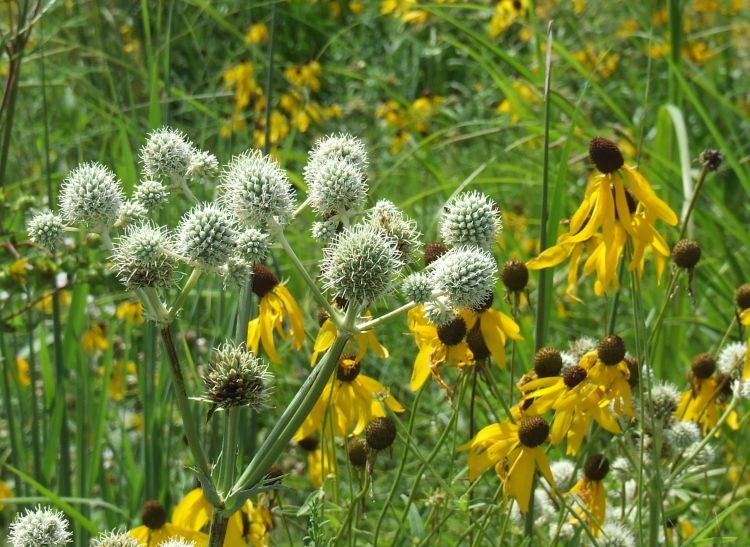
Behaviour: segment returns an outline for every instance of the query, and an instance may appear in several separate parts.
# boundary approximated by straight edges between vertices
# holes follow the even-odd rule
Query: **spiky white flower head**
[[[417,303],[424,303],[431,299],[433,289],[430,276],[422,272],[417,272],[406,277],[402,283],[402,291],[407,300],[413,301]]]
[[[304,177],[307,184],[311,208],[320,215],[326,217],[330,215],[359,209],[367,194],[367,184],[364,175],[355,164],[348,160],[339,156],[335,156],[308,164],[304,171]]]
[[[124,195],[121,184],[114,173],[103,165],[94,162],[81,164],[69,173],[61,188],[59,198],[60,208],[63,218],[70,224],[76,224],[80,223],[92,225],[104,224],[111,225],[117,220]]]
[[[262,224],[274,218],[282,225],[292,216],[294,192],[288,177],[275,160],[254,149],[234,157],[222,173],[222,199],[225,206],[232,213],[244,224],[251,225]]]
[[[602,529],[602,535],[598,538],[598,545],[605,547],[635,547],[636,543],[635,538],[629,530],[619,523],[612,521],[610,521],[605,523]]]
[[[711,444],[707,444],[701,447],[699,442],[695,442],[687,448],[686,452],[689,457],[695,453],[694,463],[698,465],[711,465],[716,459],[716,449]]]
[[[559,540],[565,542],[569,542],[573,540],[576,534],[576,528],[572,524],[565,522],[560,528],[558,536]]]
[[[244,260],[251,264],[257,262],[262,262],[266,257],[270,243],[268,234],[253,227],[248,227],[241,232],[238,237],[236,243],[237,254]]]
[[[223,284],[225,288],[240,288],[246,285],[251,280],[253,271],[252,263],[247,262],[242,258],[234,256],[230,256],[225,266],[222,271],[223,279]]]
[[[139,183],[134,192],[133,199],[144,207],[148,212],[158,210],[166,203],[169,192],[160,181],[151,179],[145,179]]]
[[[124,200],[120,208],[120,213],[118,221],[118,226],[126,225],[134,221],[143,221],[149,212],[138,202],[134,200]]]
[[[141,547],[140,543],[137,539],[126,532],[113,531],[102,534],[98,537],[91,540],[91,547]]]
[[[445,324],[455,317],[455,311],[449,299],[445,296],[439,296],[428,301],[424,305],[424,315],[427,320],[434,325],[439,326]]]
[[[165,227],[155,225],[149,222],[144,222],[137,225],[129,226],[126,233],[114,245],[113,259],[118,278],[128,290],[148,287],[169,287],[175,282],[176,262],[170,235]]]
[[[72,534],[68,529],[68,524],[62,512],[46,507],[38,506],[34,509],[27,509],[23,515],[18,514],[10,526],[10,533],[8,539],[12,547],[59,547],[70,543]]]
[[[572,486],[575,479],[575,466],[573,462],[567,459],[561,459],[552,463],[550,467],[556,486],[561,491],[566,491]]]
[[[178,251],[190,261],[196,263],[202,267],[217,267],[225,263],[230,255],[234,251],[237,237],[236,224],[233,218],[223,209],[212,203],[204,203],[194,207],[184,215],[177,230],[178,234],[177,247]]]
[[[488,293],[494,288],[497,265],[493,256],[486,250],[473,247],[464,247],[452,248],[430,265],[431,277],[435,287],[449,297],[453,305],[458,308],[473,308],[484,302]]]
[[[625,482],[632,476],[633,472],[631,465],[628,459],[622,456],[618,456],[610,465],[610,470],[615,479],[621,482]]]
[[[319,242],[325,244],[330,243],[335,238],[340,226],[340,221],[334,217],[335,218],[323,221],[317,221],[312,224],[311,228],[312,236]]]
[[[29,236],[34,243],[53,251],[59,243],[63,240],[64,226],[61,218],[49,210],[44,210],[36,215],[29,221],[28,226]]]
[[[196,547],[196,545],[193,541],[182,538],[173,537],[159,543],[158,547]]]
[[[402,265],[398,252],[392,242],[384,237],[381,232],[366,224],[361,224],[346,229],[338,235],[332,244],[324,250],[324,257],[321,263],[321,274],[326,290],[331,289],[335,291],[335,295],[353,304],[367,303],[382,296],[390,290],[394,279]]]
[[[549,496],[543,488],[536,488],[534,491],[534,508],[536,517],[534,521],[535,526],[544,527],[548,526],[553,520],[556,520],[557,513]],[[524,516],[520,511],[518,504],[513,504],[510,517],[514,523],[521,524],[524,520]]]
[[[655,419],[668,422],[672,418],[680,400],[680,393],[676,386],[668,381],[664,381],[653,386],[650,395],[648,410],[649,415]]]
[[[212,404],[214,409],[225,410],[230,408],[248,406],[256,411],[265,405],[268,399],[269,391],[266,384],[270,376],[268,372],[267,365],[243,344],[237,345],[227,342],[218,348],[203,377],[206,393],[201,399]]]
[[[309,154],[308,165],[324,161],[333,157],[340,157],[349,161],[363,173],[367,173],[368,159],[366,149],[361,140],[349,134],[342,133],[338,135],[329,135],[317,141]]]
[[[192,180],[204,178],[213,178],[218,174],[219,164],[216,156],[209,152],[197,149],[193,149],[193,153],[190,161],[190,165],[186,172],[186,177]]]
[[[190,166],[193,156],[193,146],[182,132],[165,126],[150,133],[141,151],[141,159],[145,175],[149,178],[159,179],[166,178],[172,180],[183,180]]]
[[[576,361],[576,365],[584,355],[596,349],[599,341],[589,336],[583,336],[571,342],[569,351]]]
[[[733,392],[739,397],[745,399],[750,399],[750,380],[740,381],[741,380],[736,380],[733,386]]]
[[[443,240],[449,245],[472,245],[488,249],[496,242],[497,234],[503,228],[498,207],[494,201],[484,194],[476,191],[470,191],[458,195],[446,204],[443,210],[440,226],[440,232]]]
[[[408,218],[405,213],[388,200],[379,200],[368,213],[367,222],[380,230],[395,243],[397,250],[401,253],[402,261],[408,262],[419,249],[421,233],[417,229],[416,222]]]
[[[743,366],[748,345],[744,342],[732,342],[724,347],[720,352],[717,360],[719,371],[724,374],[732,374],[733,377],[738,377]]]
[[[683,450],[696,443],[700,440],[701,434],[699,426],[693,422],[685,421],[675,421],[665,432],[666,440],[677,449]]]
[[[562,360],[563,364],[562,370],[565,370],[569,368],[577,365],[579,361],[575,357],[572,353],[568,351],[563,350],[559,352]]]

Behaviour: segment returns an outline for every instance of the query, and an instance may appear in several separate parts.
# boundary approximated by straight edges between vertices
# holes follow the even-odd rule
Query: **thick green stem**
[[[191,273],[170,309],[169,308],[167,319],[170,324],[173,321],[183,306],[187,298],[202,274],[202,269],[195,268]]]

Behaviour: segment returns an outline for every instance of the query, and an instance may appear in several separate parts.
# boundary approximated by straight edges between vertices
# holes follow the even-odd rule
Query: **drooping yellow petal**
[[[560,243],[546,249],[538,256],[527,261],[526,265],[528,269],[533,270],[543,269],[558,265],[564,261],[571,253],[575,245],[572,243]]]
[[[535,470],[535,460],[533,454],[525,447],[518,450],[514,461],[509,461],[510,466],[507,478],[504,484],[504,489],[507,495],[514,497],[518,504],[520,511],[524,513],[528,512]]]
[[[420,349],[414,363],[414,367],[410,381],[410,387],[411,391],[417,391],[424,383],[430,374],[430,368],[431,362],[430,358],[433,351],[432,347],[426,345]]]
[[[301,349],[303,345],[305,336],[303,316],[301,311],[297,303],[288,290],[284,285],[280,284],[273,289],[283,303],[286,313],[291,325],[291,332],[293,339],[293,348],[297,350]]]
[[[636,169],[629,167],[625,167],[624,170],[631,191],[639,202],[645,207],[653,212],[659,218],[668,224],[673,226],[678,223],[678,218],[674,211],[663,201],[658,197],[648,182]]]

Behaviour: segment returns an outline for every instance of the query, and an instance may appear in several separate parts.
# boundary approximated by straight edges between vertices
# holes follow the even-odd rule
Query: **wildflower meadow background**
[[[750,5],[743,0],[654,0],[620,3],[591,0],[447,0],[91,1],[9,0],[0,7],[0,546],[289,545],[687,545],[747,541],[750,479],[750,359],[747,352],[750,320]]]

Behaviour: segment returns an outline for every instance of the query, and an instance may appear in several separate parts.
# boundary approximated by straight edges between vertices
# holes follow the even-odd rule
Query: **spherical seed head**
[[[597,539],[598,545],[602,547],[635,547],[636,543],[635,538],[630,530],[617,522],[611,521],[605,523],[602,528],[603,533],[601,537]]]
[[[402,292],[408,301],[409,300],[418,303],[423,303],[428,301],[432,296],[433,287],[432,286],[430,277],[426,274],[422,272],[418,272],[410,275],[405,278],[402,283]]]
[[[256,356],[243,345],[236,346],[228,342],[217,348],[215,355],[203,377],[206,392],[202,400],[209,402],[219,409],[226,409],[246,406],[256,410],[264,406],[268,398],[268,390],[266,386],[269,375],[267,367],[260,358]]]
[[[59,198],[61,214],[67,223],[73,224],[100,225],[98,224],[112,225],[118,219],[120,208],[124,199],[124,195],[121,183],[113,172],[99,163],[85,163],[72,170],[62,185]]]
[[[309,436],[304,438],[297,441],[297,444],[307,452],[312,452],[319,448],[319,442],[317,438],[312,436]]]
[[[527,266],[521,261],[516,259],[512,259],[505,262],[501,270],[500,278],[509,292],[519,292],[525,289],[529,280],[529,272]]]
[[[424,315],[427,320],[434,325],[441,325],[446,323],[454,317],[455,311],[449,299],[443,296],[439,296],[428,301],[424,305]]]
[[[160,181],[151,179],[146,179],[139,183],[134,192],[133,199],[144,207],[148,211],[154,211],[159,209],[166,203],[169,193],[166,187]]]
[[[624,165],[624,159],[617,145],[611,140],[604,137],[596,137],[590,141],[589,148],[589,157],[599,171],[604,174],[608,174],[618,170]]]
[[[23,515],[18,514],[15,519],[10,525],[9,542],[12,547],[61,547],[71,542],[72,535],[68,528],[68,524],[62,512],[45,507],[38,506],[34,509],[27,509]]]
[[[477,321],[474,326],[470,329],[466,335],[466,341],[470,349],[475,360],[480,360],[487,359],[491,354],[482,334],[479,321]]]
[[[587,353],[591,352],[597,348],[598,341],[591,337],[583,336],[571,342],[569,351],[576,361],[578,361]]]
[[[553,347],[542,347],[534,354],[534,370],[539,378],[550,377],[559,375],[563,365],[562,357],[559,351]]]
[[[587,459],[584,466],[584,473],[587,478],[592,481],[600,481],[605,478],[609,470],[609,460],[602,454],[592,454]]]
[[[178,251],[190,261],[201,267],[218,267],[226,262],[230,254],[234,251],[237,234],[235,221],[225,210],[211,203],[204,203],[194,207],[184,215],[178,228],[178,240],[177,245]]]
[[[466,324],[463,318],[459,316],[454,316],[452,319],[445,323],[438,326],[437,331],[438,337],[442,343],[448,346],[452,346],[461,342],[464,338],[467,332]]]
[[[169,234],[166,228],[148,222],[144,222],[138,225],[129,226],[124,236],[117,241],[114,246],[113,259],[118,278],[129,290],[147,287],[162,288],[174,285],[176,269],[176,262],[173,256],[174,252]]]
[[[740,310],[744,310],[750,307],[750,283],[746,283],[737,288],[735,295],[735,300],[736,304]]]
[[[197,149],[193,149],[190,161],[190,164],[186,172],[186,178],[194,180],[204,178],[213,178],[218,174],[219,168],[218,158],[209,152]]]
[[[267,255],[270,244],[268,234],[253,227],[249,227],[240,232],[236,241],[236,252],[241,258],[249,263],[261,262]]]
[[[249,225],[264,224],[273,218],[282,225],[292,217],[294,192],[286,174],[270,156],[264,156],[260,151],[254,150],[234,157],[222,173],[221,198],[225,206],[241,223]]]
[[[521,443],[526,447],[533,448],[538,446],[545,442],[549,434],[549,426],[543,417],[539,416],[527,417],[521,419],[518,431],[518,437]]]
[[[713,356],[709,353],[701,353],[694,357],[691,363],[691,372],[694,377],[700,379],[707,379],[715,372],[717,364]]]
[[[391,288],[395,277],[402,266],[399,254],[392,241],[384,237],[380,231],[366,224],[361,224],[346,229],[335,239],[332,245],[324,249],[324,257],[321,263],[321,275],[326,290],[333,289],[337,297],[343,297],[347,302],[359,304],[369,302],[386,294]]]
[[[683,450],[701,440],[701,432],[699,426],[693,422],[681,421],[682,420],[673,422],[666,431],[666,435],[668,442],[678,450]]]
[[[351,437],[347,445],[347,451],[350,462],[355,467],[364,467],[367,461],[368,453],[368,446],[366,441],[358,437]]]
[[[387,200],[379,200],[368,214],[367,223],[378,229],[389,239],[393,242],[403,262],[409,262],[419,247],[421,235],[417,228],[416,222],[408,218],[404,212],[399,209],[391,202]]]
[[[159,543],[157,547],[197,547],[194,541],[183,539],[185,538],[171,537],[166,540]]]
[[[167,520],[167,514],[165,509],[159,501],[155,500],[148,500],[143,506],[141,514],[141,521],[146,527],[153,530],[157,530],[164,526]]]
[[[587,378],[587,371],[583,368],[577,365],[575,365],[565,370],[563,374],[563,380],[566,386],[570,389],[574,388],[582,382]]]
[[[311,229],[312,237],[317,241],[324,244],[330,243],[340,231],[343,226],[337,217],[327,220],[313,222]]]
[[[223,281],[224,288],[240,288],[246,286],[252,277],[253,269],[252,263],[248,262],[243,259],[236,256],[230,256],[225,266],[222,271]]]
[[[449,249],[444,243],[438,242],[433,242],[426,245],[425,248],[423,257],[425,268],[431,264],[446,253],[447,253]]]
[[[479,192],[471,191],[472,192],[461,193],[445,205],[441,219],[440,232],[443,239],[448,245],[470,245],[488,249],[495,243],[498,232],[503,228],[497,204],[487,196]]]
[[[671,419],[679,403],[680,398],[680,394],[677,388],[674,384],[667,382],[663,382],[653,386],[650,395],[650,410],[654,418],[661,420],[667,420]]]
[[[597,347],[597,353],[599,360],[605,364],[610,366],[619,364],[624,359],[626,351],[624,341],[618,335],[609,335],[600,341]]]
[[[638,385],[640,373],[639,367],[637,361],[631,356],[626,355],[625,362],[628,368],[629,374],[628,382],[631,387],[634,387]]]
[[[436,288],[448,296],[455,307],[471,309],[479,305],[494,287],[497,266],[493,256],[486,250],[468,247],[460,247],[452,249],[430,265],[432,281]]]
[[[53,251],[63,238],[64,226],[61,218],[48,209],[37,214],[29,221],[28,226],[29,236],[34,243]]]
[[[718,169],[721,164],[723,159],[722,155],[718,150],[712,149],[705,149],[701,155],[701,162],[708,166],[709,171],[714,171]]]
[[[390,447],[393,443],[397,435],[396,427],[393,421],[387,417],[378,417],[370,421],[365,428],[365,437],[367,445],[374,450],[382,450]]]
[[[350,354],[344,354],[339,360],[337,371],[337,379],[344,382],[350,383],[356,379],[360,372],[360,363],[355,360],[355,356]]]
[[[103,534],[91,541],[91,547],[141,547],[139,541],[128,533],[127,532],[111,531]]]
[[[566,487],[572,486],[573,481],[575,477],[576,467],[574,463],[567,459],[562,459],[551,463],[550,467],[556,486],[563,491],[567,489]]]
[[[253,267],[252,286],[252,291],[260,298],[262,298],[279,284],[279,280],[271,270],[259,263],[254,263]]]
[[[723,348],[720,353],[717,360],[718,368],[723,374],[731,375],[737,378],[742,369],[745,359],[747,347],[746,342],[732,342]]]
[[[183,179],[191,165],[193,154],[193,147],[186,137],[182,132],[167,127],[163,127],[150,133],[145,143],[141,149],[141,160],[144,172],[147,177],[155,179]]]
[[[701,248],[698,242],[692,239],[682,239],[674,245],[672,252],[672,259],[677,266],[684,269],[693,269],[700,259],[701,255]]]
[[[118,226],[126,225],[134,221],[143,221],[148,213],[145,207],[135,200],[124,200],[122,203],[119,211]]]
[[[368,162],[367,152],[363,143],[360,139],[348,134],[343,133],[336,135],[329,135],[317,141],[309,154],[308,166],[332,158],[338,157],[347,160],[351,163],[362,173],[366,173]]]
[[[364,175],[352,162],[339,156],[334,156],[323,160],[311,163],[305,167],[304,176],[307,184],[311,208],[320,215],[325,216],[359,208],[367,195],[367,186]]]

